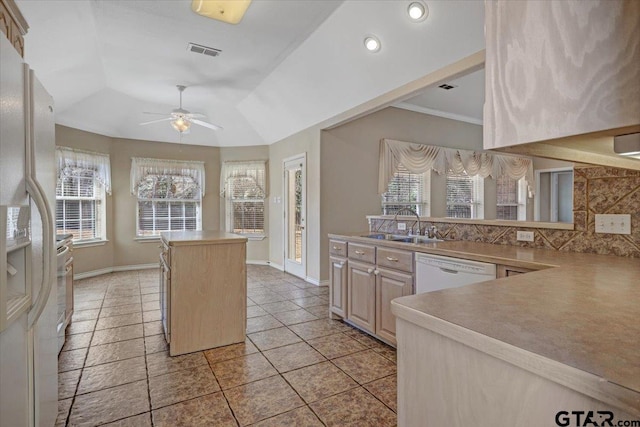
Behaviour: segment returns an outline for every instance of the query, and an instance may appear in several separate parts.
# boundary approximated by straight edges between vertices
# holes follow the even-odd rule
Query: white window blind
[[[523,178],[517,180],[505,175],[501,175],[496,180],[497,205],[496,216],[497,219],[506,220],[526,220],[526,201],[525,199],[526,183]]]
[[[138,200],[137,207],[137,237],[150,237],[157,236],[163,231],[178,231],[197,230],[201,229],[201,211],[202,189],[200,180],[204,181],[204,168],[202,162],[183,162],[168,160],[133,158],[132,163],[132,188],[135,189]]]
[[[417,174],[411,173],[400,163],[398,170],[390,181],[386,192],[382,194],[382,211],[383,215],[395,215],[400,209],[409,208],[423,216],[429,216],[429,197],[430,173],[428,172]]]
[[[469,176],[465,174],[459,174],[447,173],[446,180],[446,216],[456,218],[465,218],[482,219],[484,216],[484,206],[483,202],[484,194],[484,179],[478,175],[473,176]]]
[[[61,234],[72,234],[74,242],[78,243],[95,240],[106,240],[106,232],[105,193],[110,191],[110,169],[109,156],[104,154],[86,152],[63,147],[57,147],[56,152],[58,163],[58,177],[56,189],[56,233]]]
[[[267,189],[266,161],[250,161],[248,162],[223,162],[221,178],[221,194],[226,200],[226,224],[227,230],[235,233],[255,235],[265,235],[265,199],[267,195]]]

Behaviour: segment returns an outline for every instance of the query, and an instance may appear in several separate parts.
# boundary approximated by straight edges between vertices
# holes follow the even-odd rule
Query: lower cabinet
[[[400,297],[413,294],[413,275],[394,271],[382,268],[379,268],[374,271],[375,275],[376,301],[376,311],[375,334],[392,343],[396,344],[396,319],[391,310],[391,300]]]
[[[330,256],[330,275],[329,279],[330,289],[330,311],[335,314],[345,318],[347,311],[347,259],[343,257]]]
[[[372,333],[375,333],[376,327],[376,283],[375,266],[371,264],[358,262],[349,260],[348,267],[348,287],[348,305],[346,318],[354,324]]]
[[[533,271],[533,270],[521,267],[516,267],[505,265],[497,265],[497,278],[504,278],[526,273]]]

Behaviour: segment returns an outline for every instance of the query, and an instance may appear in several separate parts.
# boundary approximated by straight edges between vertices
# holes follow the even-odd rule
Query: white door
[[[284,164],[284,254],[285,261],[284,264],[285,271],[301,278],[306,278],[306,229],[305,225],[306,209],[306,155],[303,154],[292,158],[285,159]]]

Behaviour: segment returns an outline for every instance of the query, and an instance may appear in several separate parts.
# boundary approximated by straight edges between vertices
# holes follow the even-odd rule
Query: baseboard
[[[273,262],[271,261],[266,262],[269,263],[266,265],[269,265],[274,268],[278,269],[280,271],[284,271],[284,266]]]
[[[86,272],[82,273],[74,274],[74,280],[79,280],[98,276],[115,272],[141,270],[155,268],[159,268],[158,264],[152,263],[153,264],[148,264],[130,265],[110,267]]]
[[[246,264],[251,265],[264,265],[269,266],[271,265],[269,261],[263,260],[248,260],[247,259]]]
[[[321,282],[320,280],[319,286],[328,286],[329,284],[329,280],[322,280]]]
[[[318,286],[320,286],[320,282],[318,280],[307,276],[305,279],[305,281],[311,284]]]

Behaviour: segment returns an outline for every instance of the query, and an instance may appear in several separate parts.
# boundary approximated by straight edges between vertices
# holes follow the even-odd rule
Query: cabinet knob
[[[344,265],[344,261],[342,261],[339,263],[341,267],[342,266]]]
[[[353,251],[356,253],[354,254],[360,255],[364,255],[365,253],[365,252],[357,250]]]
[[[377,275],[379,275],[379,270],[375,269],[377,270],[374,270],[374,274]]]
[[[333,246],[332,249],[336,251],[341,251],[342,249],[341,247]]]
[[[398,262],[399,260],[398,258],[394,258],[394,257],[387,256],[386,259],[391,262]]]
[[[373,273],[374,269],[372,268],[370,268],[366,271],[370,274]]]

